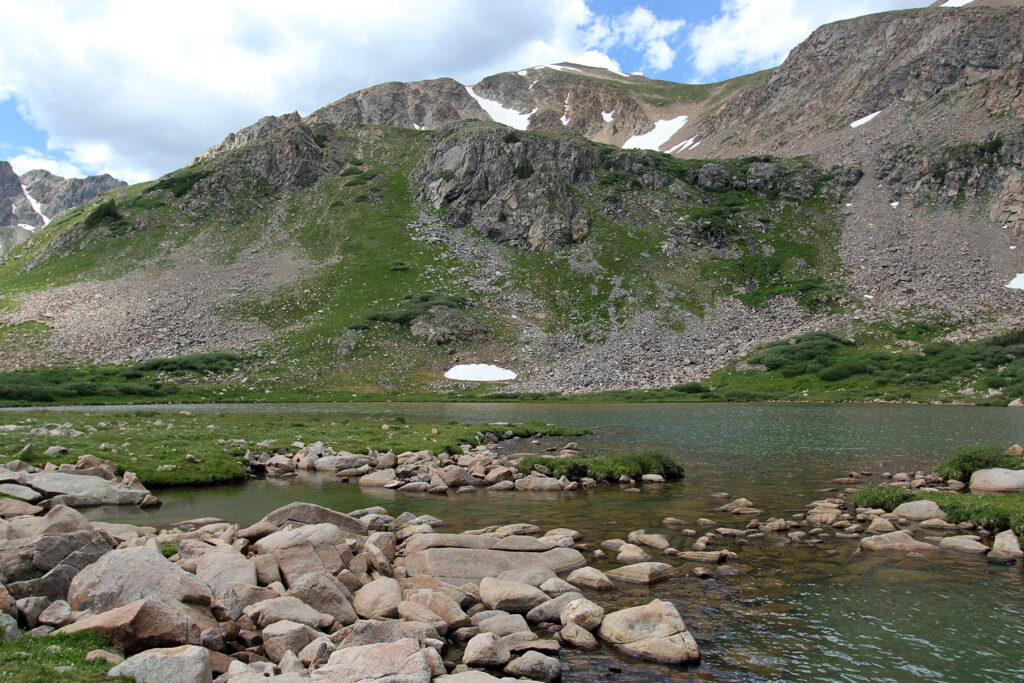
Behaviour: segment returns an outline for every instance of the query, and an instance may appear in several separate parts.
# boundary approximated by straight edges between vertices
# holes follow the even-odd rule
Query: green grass
[[[91,650],[102,649],[112,652],[117,652],[105,637],[95,632],[82,632],[69,635],[56,635],[36,638],[24,637],[13,640],[0,640],[0,682],[25,683],[52,683],[56,681],[71,683],[97,683],[111,681],[129,682],[133,679],[123,677],[109,678],[107,673],[113,666],[101,660],[90,662],[85,662],[85,655]]]
[[[624,475],[638,480],[645,474],[658,474],[670,480],[682,478],[685,474],[682,466],[659,451],[648,450],[592,457],[581,455],[565,457],[530,456],[520,460],[518,466],[520,472],[529,473],[537,464],[547,467],[555,479],[565,476],[571,479],[590,477],[597,480],[615,480]]]
[[[1024,469],[1024,458],[1005,454],[1006,448],[997,444],[986,445],[979,444],[960,448],[954,453],[946,457],[937,465],[936,472],[941,476],[966,482],[970,480],[971,475],[978,470],[991,468]]]
[[[865,487],[855,493],[852,499],[855,506],[869,508],[880,508],[890,512],[903,503],[913,500],[917,497],[915,493],[907,489],[873,484]]]
[[[492,431],[499,435],[507,431],[522,437],[544,434],[570,436],[588,431],[533,423],[504,426],[495,426],[453,423],[407,423],[398,414],[383,415],[378,419],[335,420],[284,415],[165,415],[141,411],[131,414],[94,414],[29,411],[8,416],[9,423],[23,425],[23,429],[0,433],[0,462],[13,457],[26,445],[33,445],[32,453],[20,457],[31,463],[74,463],[80,455],[89,454],[116,461],[121,471],[134,471],[146,486],[208,485],[240,480],[245,476],[241,462],[247,448],[259,452],[287,448],[296,440],[311,443],[319,440],[339,451],[364,452],[369,448],[399,452],[424,449],[461,453],[460,443],[475,443],[478,432]],[[42,424],[70,424],[83,435],[75,436],[48,436],[29,433],[30,428]],[[50,457],[42,455],[52,445],[66,446],[68,454]],[[176,470],[158,471],[161,465],[175,465]],[[272,440],[271,446],[257,448],[256,443]],[[98,448],[103,443],[114,445],[114,450]],[[186,460],[186,454],[192,455],[199,463]],[[391,429],[383,430],[382,424],[389,424]]]
[[[159,543],[162,556],[169,558],[178,553],[180,549],[180,541],[163,541]]]
[[[992,530],[1012,529],[1018,535],[1024,535],[1024,493],[971,495],[946,492],[922,492],[920,498],[936,502],[945,512],[952,523],[972,522]]]

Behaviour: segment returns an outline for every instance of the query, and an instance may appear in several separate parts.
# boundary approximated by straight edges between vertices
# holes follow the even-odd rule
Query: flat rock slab
[[[916,500],[901,504],[892,511],[894,516],[917,521],[935,519],[946,520],[947,516],[936,502],[928,500]]]
[[[41,472],[30,475],[25,484],[48,497],[61,497],[61,502],[72,507],[87,507],[103,505],[138,505],[150,492],[146,490],[130,488],[121,483],[111,481],[98,477],[78,475],[56,472]]]
[[[915,540],[910,533],[903,531],[896,531],[876,536],[863,538],[860,542],[860,547],[866,550],[888,552],[930,552],[938,550],[937,546]]]
[[[425,573],[457,586],[469,582],[478,582],[485,577],[496,576],[504,571],[533,567],[543,567],[558,573],[567,572],[586,565],[586,560],[580,552],[571,548],[555,548],[541,552],[526,552],[484,549],[441,547],[433,547],[407,554],[406,570],[411,577]]]
[[[607,577],[620,582],[646,585],[662,581],[672,577],[677,573],[676,568],[669,564],[658,562],[645,562],[617,568],[606,573]]]

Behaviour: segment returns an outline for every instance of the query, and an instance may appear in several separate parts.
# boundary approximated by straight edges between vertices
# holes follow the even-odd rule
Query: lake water
[[[707,516],[724,526],[741,527],[748,520],[712,512],[722,502],[709,495],[721,491],[749,498],[768,515],[789,516],[825,493],[832,480],[852,469],[880,472],[932,468],[940,455],[962,444],[1024,442],[1024,410],[927,406],[439,404],[251,404],[162,407],[162,411],[251,413],[255,425],[264,413],[401,416],[411,421],[517,422],[531,420],[591,428],[595,434],[573,438],[590,452],[652,447],[664,450],[686,465],[685,481],[626,494],[615,485],[592,492],[548,494],[488,493],[441,497],[368,490],[314,476],[258,481],[214,488],[159,491],[165,505],[158,510],[98,509],[89,513],[93,519],[157,525],[206,515],[247,524],[293,500],[309,501],[344,511],[379,504],[395,515],[405,510],[436,515],[458,530],[530,520],[544,528],[570,527],[585,533],[585,541],[596,545],[642,527],[666,534],[676,548],[688,548],[690,541],[659,523],[669,515],[690,521]],[[1024,679],[1020,645],[1024,640],[1024,580],[1021,568],[988,566],[982,558],[944,554],[928,561],[856,553],[856,541],[830,538],[820,545],[783,545],[780,537],[766,537],[741,547],[728,540],[716,546],[739,551],[740,559],[731,563],[741,573],[704,582],[686,575],[649,588],[626,588],[596,600],[610,610],[662,598],[676,604],[702,649],[701,664],[683,668],[652,665],[601,651],[597,654],[563,650],[564,680],[868,681],[1014,681]],[[528,443],[519,440],[506,448],[526,451]]]

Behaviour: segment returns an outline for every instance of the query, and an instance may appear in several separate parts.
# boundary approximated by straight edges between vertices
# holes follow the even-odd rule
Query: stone
[[[310,674],[313,680],[323,680],[332,683],[356,683],[380,680],[392,683],[414,683],[422,681],[430,681],[433,673],[430,661],[417,640],[410,638],[405,638],[389,643],[382,643],[349,647],[337,650],[331,654],[327,664]]]
[[[298,653],[299,661],[307,667],[314,665],[322,665],[326,662],[330,654],[334,650],[334,646],[329,637],[321,636],[312,641]]]
[[[676,574],[676,569],[669,564],[658,562],[646,562],[618,568],[606,573],[607,577],[619,582],[638,584],[651,584],[670,578]]]
[[[17,618],[17,608],[15,600],[11,595],[3,584],[0,584],[0,613],[6,614],[13,617]]]
[[[448,624],[430,609],[419,603],[403,600],[397,604],[397,617],[401,620],[408,622],[422,622],[430,625],[437,631],[439,635],[444,636],[448,633]]]
[[[645,562],[649,562],[652,558],[648,553],[638,546],[631,543],[624,543],[619,548],[616,560],[621,563],[628,564],[632,564]]]
[[[365,585],[354,594],[352,604],[357,614],[363,618],[386,617],[394,617],[397,613],[397,606],[403,599],[403,591],[398,581],[392,578],[381,577]]]
[[[43,495],[31,488],[17,484],[6,483],[0,485],[0,494],[25,501],[26,503],[33,504],[43,499]]]
[[[147,547],[132,547],[109,552],[77,574],[71,582],[68,593],[68,601],[73,610],[86,610],[101,612],[125,605],[140,599],[152,599],[168,602],[182,602],[208,606],[211,602],[211,594],[207,585],[169,561],[161,554]]]
[[[520,491],[542,492],[547,491],[561,491],[563,487],[559,480],[547,476],[535,474],[530,475],[516,480],[514,484],[515,490]]]
[[[503,637],[515,633],[530,632],[530,629],[523,615],[499,612],[487,617],[479,620],[475,624],[481,632],[488,632]]]
[[[593,567],[585,566],[570,572],[566,579],[569,583],[577,587],[600,591],[609,590],[613,590],[615,587],[614,583],[601,571]]]
[[[712,563],[712,564],[724,561],[724,555],[722,551],[685,551],[678,553],[677,557],[682,560],[691,562]]]
[[[31,516],[38,515],[44,508],[22,501],[11,498],[0,498],[0,518],[10,518],[22,516]]]
[[[48,598],[35,596],[19,599],[16,603],[18,610],[20,621],[26,624],[28,628],[35,628],[38,624],[38,616],[49,606],[51,602]]]
[[[561,677],[561,664],[557,658],[547,656],[535,651],[528,651],[523,655],[508,662],[504,669],[504,673],[514,676],[539,681],[555,681]]]
[[[286,620],[272,623],[262,630],[263,647],[268,658],[275,662],[279,662],[286,652],[298,653],[316,639],[325,635],[307,625]]]
[[[272,555],[276,558],[280,572],[286,584],[290,585],[309,572],[322,571],[336,575],[347,566],[352,557],[352,553],[347,542],[348,538],[362,538],[329,523],[307,525],[291,529],[283,529],[266,536],[255,543],[256,552],[261,555]]]
[[[190,645],[186,645],[173,648],[163,648],[147,650],[128,658],[111,669],[108,675],[129,677],[141,683],[167,683],[171,680],[175,683],[212,683],[212,672],[210,654],[206,648]]]
[[[562,625],[576,624],[589,631],[593,631],[599,627],[604,617],[604,610],[594,602],[582,597],[573,600],[564,607],[560,616],[560,621]]]
[[[288,621],[303,624],[315,629],[320,623],[320,613],[294,596],[281,596],[251,604],[243,609],[243,614],[248,617],[261,628],[265,628],[270,625],[279,621]]]
[[[549,597],[537,588],[526,584],[514,581],[507,581],[490,577],[484,577],[480,583],[480,593],[481,601],[490,609],[497,609],[512,613],[525,614],[535,607],[547,601]]]
[[[557,622],[564,608],[572,601],[583,597],[579,592],[572,591],[546,601],[529,610],[525,615],[528,622],[532,623],[553,622]]]
[[[945,550],[950,550],[963,553],[983,555],[989,553],[989,548],[983,544],[979,542],[977,536],[953,536],[943,538],[939,544],[939,548]]]
[[[1014,470],[1003,468],[990,468],[976,471],[971,476],[969,485],[972,493],[1007,493],[1024,491],[1024,470]]]
[[[700,654],[696,643],[675,607],[670,603],[655,599],[649,604],[620,610],[606,615],[598,631],[599,637],[616,649],[628,655],[651,661],[668,664],[681,664],[699,660]]]
[[[198,559],[196,567],[196,577],[208,585],[213,595],[217,595],[232,584],[237,583],[253,585],[257,585],[257,573],[255,565],[232,546],[221,546],[213,548],[204,554]]]
[[[450,597],[442,592],[436,592],[428,590],[412,590],[405,593],[407,601],[420,605],[438,617],[443,622],[446,630],[454,630],[470,624],[470,620],[467,614],[463,611],[458,603]]]
[[[352,534],[361,535],[366,535],[368,529],[361,521],[349,515],[314,504],[301,502],[295,502],[277,509],[265,516],[263,520],[278,527],[304,525],[330,524]]]
[[[108,638],[118,649],[130,654],[152,648],[185,644],[198,644],[201,640],[201,626],[178,609],[154,599],[142,599],[98,614],[85,616],[74,623],[58,629],[57,633],[67,634],[88,630],[96,630]]]
[[[547,580],[539,586],[540,590],[545,593],[552,596],[557,596],[566,593],[575,591],[576,587],[564,580],[556,577]]]
[[[638,545],[644,545],[659,550],[664,550],[672,545],[664,535],[648,533],[644,530],[638,530],[631,532],[627,538],[628,542]]]
[[[99,649],[88,651],[84,658],[86,662],[97,661],[103,661],[113,665],[119,664],[120,662],[124,661],[124,657],[108,651]]]
[[[486,632],[478,634],[469,640],[464,651],[462,662],[468,666],[485,668],[502,666],[508,662],[511,656],[509,648],[500,637],[492,633]]]
[[[0,642],[7,640],[13,640],[22,637],[22,634],[18,627],[18,622],[16,618],[4,613],[0,613]]]
[[[421,550],[413,550],[411,543],[406,552],[405,568],[410,576],[426,574],[456,585],[479,581],[486,577],[494,577],[506,570],[530,567],[544,567],[559,574],[584,566],[586,562],[582,554],[573,548],[554,548],[541,552],[523,552],[453,547],[431,547]]]
[[[873,551],[892,552],[925,552],[936,551],[937,547],[928,543],[916,541],[909,532],[900,530],[871,537],[862,538],[859,543],[861,549]]]
[[[897,530],[895,526],[888,520],[882,517],[876,517],[867,528],[867,533],[875,534],[888,533]]]
[[[304,575],[289,587],[286,595],[296,597],[308,605],[314,606],[320,612],[331,615],[342,625],[348,625],[355,622],[358,616],[351,603],[352,596],[348,589],[333,576],[325,572],[315,571]]]
[[[243,615],[245,607],[280,596],[276,591],[248,584],[235,583],[230,585],[215,596],[211,604],[211,610],[217,621],[236,621]]]
[[[559,636],[562,641],[572,647],[583,650],[594,650],[600,647],[599,643],[595,636],[585,629],[574,623],[570,623],[562,628],[559,632]]]
[[[382,487],[396,480],[396,470],[389,468],[371,472],[361,477],[358,482],[359,486],[364,487]]]
[[[894,517],[901,517],[909,520],[916,521],[931,519],[936,519],[947,520],[946,513],[940,508],[938,504],[930,500],[917,500],[904,503],[895,508],[892,513]]]
[[[58,472],[40,472],[28,476],[27,485],[49,497],[71,507],[87,507],[103,505],[138,505],[150,492],[128,487],[123,484],[98,477]]]
[[[1019,538],[1014,531],[1008,529],[995,535],[992,550],[1002,552],[1014,557],[1024,557],[1024,553],[1021,549]]]
[[[525,567],[501,572],[496,578],[503,580],[514,581],[527,584],[539,588],[544,582],[557,577],[556,573],[549,569],[542,567]]]

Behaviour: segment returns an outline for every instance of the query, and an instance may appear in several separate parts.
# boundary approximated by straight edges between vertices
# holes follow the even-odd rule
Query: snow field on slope
[[[526,114],[521,113],[513,109],[507,108],[499,102],[484,98],[475,93],[470,86],[464,86],[469,95],[475,99],[481,107],[495,122],[510,126],[519,130],[526,130],[529,124],[529,120],[536,109]]]
[[[684,126],[688,118],[685,114],[675,118],[655,122],[653,130],[647,133],[633,136],[622,145],[622,149],[649,149],[658,151],[676,133]]]
[[[461,364],[454,366],[446,372],[444,376],[449,379],[455,380],[474,381],[503,381],[516,379],[517,374],[513,371],[490,364]]]

